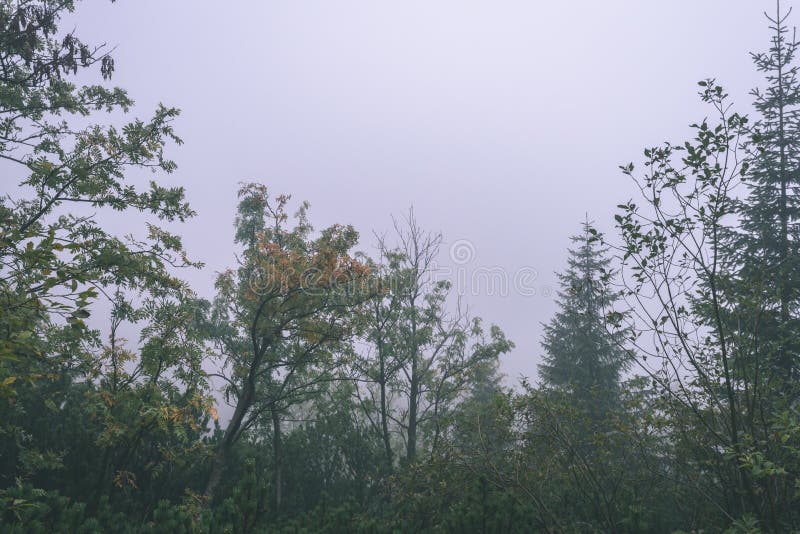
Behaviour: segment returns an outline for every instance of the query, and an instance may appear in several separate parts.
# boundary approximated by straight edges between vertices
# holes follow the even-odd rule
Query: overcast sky
[[[127,89],[137,102],[136,114],[145,117],[160,101],[184,110],[175,128],[186,144],[170,152],[180,168],[170,182],[184,184],[198,217],[182,229],[190,255],[207,263],[204,271],[186,274],[201,295],[211,297],[214,273],[233,264],[232,225],[239,181],[262,181],[273,191],[311,202],[311,218],[317,229],[336,222],[353,224],[362,234],[362,249],[369,251],[374,243],[372,232],[390,229],[392,215],[403,215],[412,204],[422,225],[445,235],[444,261],[452,244],[467,239],[476,253],[464,268],[500,267],[512,276],[522,268],[540,273],[532,285],[537,295],[471,293],[465,297],[473,313],[501,326],[518,346],[502,365],[508,376],[535,376],[541,326],[554,312],[555,271],[563,268],[566,247],[586,213],[609,233],[614,206],[632,195],[630,184],[618,171],[618,165],[639,159],[643,147],[685,137],[688,125],[709,112],[698,103],[696,81],[714,76],[726,86],[741,110],[749,109],[749,89],[760,82],[748,52],[767,48],[769,35],[761,11],[775,9],[772,0],[585,0],[581,1],[443,0],[270,0],[248,1],[174,0],[86,0],[69,22],[83,39],[117,46],[115,84]]]

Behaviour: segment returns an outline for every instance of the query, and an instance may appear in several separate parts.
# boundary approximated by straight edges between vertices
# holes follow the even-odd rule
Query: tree
[[[399,317],[400,295],[395,289],[402,281],[393,277],[399,272],[402,255],[387,249],[385,243],[380,242],[378,261],[371,264],[371,272],[376,293],[367,304],[364,315],[364,327],[366,340],[371,347],[354,364],[355,382],[363,381],[367,383],[366,393],[370,398],[370,403],[365,400],[359,387],[354,388],[354,392],[366,415],[382,439],[385,470],[391,473],[394,463],[394,456],[392,445],[391,420],[391,386],[394,381],[403,361],[395,349],[398,345],[396,341]],[[373,384],[377,387],[377,402],[375,398]],[[377,410],[376,419],[371,416]]]
[[[751,131],[746,118],[731,111],[725,91],[712,80],[700,82],[702,99],[716,111],[715,123],[708,119],[694,125],[695,138],[680,145],[667,144],[645,150],[645,173],[635,179],[643,204],[627,201],[616,218],[622,239],[620,250],[626,301],[633,310],[630,322],[640,370],[646,373],[659,392],[670,428],[664,430],[663,438],[677,449],[674,465],[663,465],[663,475],[678,479],[680,484],[712,504],[708,513],[718,514],[710,524],[754,520],[766,529],[779,530],[796,527],[797,516],[790,511],[795,504],[793,466],[797,464],[797,421],[781,409],[785,392],[769,379],[778,360],[762,345],[763,310],[775,309],[771,293],[762,291],[762,275],[750,275],[734,260],[729,239],[737,203],[733,193],[749,171],[751,159],[745,156]],[[633,164],[623,167],[625,173],[634,177]],[[609,320],[622,324],[628,321],[612,315]]]
[[[115,297],[108,340],[93,361],[97,362],[90,375],[98,386],[84,393],[83,403],[76,403],[83,411],[82,415],[97,425],[96,447],[87,452],[96,455],[97,475],[88,489],[93,494],[89,503],[95,510],[102,498],[113,498],[115,488],[129,500],[128,490],[135,488],[140,496],[155,504],[171,491],[180,493],[185,489],[192,461],[198,461],[206,451],[200,442],[211,418],[217,418],[203,368],[205,335],[202,329],[202,315],[209,305],[184,288],[183,294],[154,294],[138,305],[118,291]],[[132,350],[120,335],[121,326],[126,322],[143,325],[138,351]]]
[[[698,434],[693,436],[701,450],[731,451],[732,457],[721,470],[697,482],[720,480],[720,487],[695,489],[727,500],[728,514],[733,518],[740,516],[745,483],[735,457],[741,453],[741,415],[737,400],[738,382],[733,374],[731,341],[722,318],[721,281],[727,278],[727,265],[720,260],[720,236],[726,216],[732,212],[731,190],[741,177],[742,165],[737,155],[746,136],[746,119],[729,111],[724,90],[712,81],[701,81],[701,97],[719,113],[717,124],[705,121],[695,126],[695,138],[681,145],[670,144],[645,150],[645,175],[635,180],[643,201],[643,207],[631,201],[621,206],[622,212],[615,216],[622,236],[622,278],[629,281],[625,297],[634,311],[631,320],[639,336],[636,348],[639,366],[668,397],[670,414],[676,424],[688,413],[694,420],[692,427],[708,429],[712,442]],[[623,167],[625,174],[633,175],[634,166]],[[697,484],[686,481],[687,486],[695,488]]]
[[[155,224],[185,220],[195,215],[184,199],[184,190],[141,179],[142,170],[162,175],[172,173],[177,166],[164,155],[168,145],[181,143],[171,127],[179,111],[159,105],[151,119],[104,126],[125,118],[134,103],[124,90],[107,85],[114,71],[114,61],[105,46],[92,46],[60,28],[62,17],[75,9],[73,0],[0,2],[0,157],[7,177],[15,176],[20,188],[0,200],[0,409],[4,414],[0,437],[3,483],[34,482],[49,491],[58,486],[87,501],[135,464],[138,474],[149,476],[169,464],[172,446],[179,450],[179,434],[205,417],[195,386],[202,389],[202,374],[193,341],[179,335],[187,331],[191,294],[174,274],[174,267],[198,265],[187,260],[180,239]],[[105,296],[114,307],[118,290],[122,295],[137,293],[148,303],[133,315],[146,326],[140,353],[123,351],[113,325],[108,347],[102,347],[102,335],[88,328],[86,320],[99,296]],[[133,211],[142,213],[146,236],[118,237],[102,224],[103,217]],[[155,412],[185,409],[186,418],[167,422]],[[175,329],[161,330],[165,308],[172,308]],[[160,455],[142,444],[163,439]],[[185,383],[166,385],[165,376],[173,372]],[[79,86],[77,79],[103,78],[95,84]],[[97,452],[110,454],[97,472]],[[133,318],[115,313],[112,323]],[[122,444],[125,432],[132,440]],[[150,352],[159,343],[158,355]]]
[[[185,220],[194,214],[183,199],[183,187],[165,188],[151,180],[147,191],[126,176],[139,168],[172,173],[176,164],[165,158],[164,149],[168,142],[181,143],[171,127],[178,110],[160,106],[150,121],[135,120],[121,127],[82,124],[103,112],[128,112],[133,103],[124,90],[96,85],[77,86],[69,79],[98,65],[103,79],[111,78],[115,63],[105,48],[86,45],[73,34],[59,31],[61,17],[75,8],[73,0],[0,2],[0,158],[7,166],[6,174],[19,173],[20,196],[0,198],[0,395],[6,396],[15,381],[40,377],[47,370],[27,367],[32,362],[43,362],[41,331],[58,316],[77,329],[83,328],[91,302],[107,287],[133,287],[148,282],[176,286],[176,280],[168,273],[167,266],[189,265],[178,238],[149,222],[146,240],[122,239],[107,232],[95,216],[99,208],[121,211],[132,209],[151,214],[156,220]],[[93,209],[81,215],[79,210],[85,206]]]
[[[765,53],[752,53],[756,69],[765,75],[767,86],[764,90],[754,89],[756,116],[746,148],[749,166],[741,181],[748,191],[747,197],[736,203],[736,210],[741,219],[740,227],[732,230],[726,250],[736,272],[736,278],[727,293],[739,292],[740,296],[730,295],[733,302],[756,301],[761,307],[759,350],[771,363],[767,379],[783,382],[782,389],[790,385],[798,363],[800,325],[797,315],[800,292],[800,173],[800,82],[795,61],[798,45],[786,24],[790,13],[781,12],[781,3],[777,0],[775,16],[765,14],[774,33],[770,49]],[[735,310],[730,310],[734,317],[741,315]],[[752,315],[753,310],[739,311]]]
[[[273,423],[275,466],[276,504],[280,505],[280,415],[287,407],[308,397],[323,383],[334,379],[333,372],[343,364],[339,356],[347,351],[347,341],[354,331],[353,310],[361,305],[369,291],[369,267],[350,254],[359,236],[352,227],[335,225],[322,231],[316,239],[311,237],[312,228],[306,218],[307,204],[300,205],[293,228],[287,228],[289,196],[270,197],[265,186],[249,183],[241,188],[236,228],[236,242],[243,247],[238,270],[222,272],[217,281],[218,293],[212,311],[210,333],[222,362],[222,372],[213,375],[225,382],[225,398],[233,399],[234,411],[218,446],[204,494],[210,501],[226,469],[232,446],[267,414]]]
[[[384,240],[381,244],[381,257],[387,260],[382,268],[384,292],[374,301],[367,320],[367,340],[373,344],[372,356],[378,360],[370,362],[369,354],[361,366],[367,372],[367,379],[377,384],[381,400],[378,413],[387,462],[393,457],[388,435],[390,421],[405,444],[405,461],[412,462],[417,458],[418,445],[424,438],[429,451],[434,451],[451,423],[450,413],[468,390],[472,373],[481,366],[490,365],[514,346],[499,328],[493,325],[486,332],[479,318],[471,318],[459,308],[451,314],[446,305],[451,286],[447,280],[437,280],[436,261],[442,240],[441,235],[428,233],[420,227],[412,211],[403,223],[395,221],[396,247],[387,246]]]
[[[565,392],[597,422],[615,407],[618,395],[620,372],[628,366],[628,355],[623,347],[626,330],[610,331],[606,319],[620,296],[611,285],[610,259],[607,255],[608,249],[600,246],[600,236],[587,220],[583,225],[583,234],[571,238],[576,248],[570,249],[567,270],[559,276],[561,290],[557,293],[559,310],[544,330],[543,346],[546,352],[539,367],[540,378],[545,386]]]

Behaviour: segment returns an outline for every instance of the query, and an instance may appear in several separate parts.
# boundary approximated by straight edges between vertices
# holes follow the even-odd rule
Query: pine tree
[[[620,295],[610,287],[609,262],[606,249],[599,244],[598,235],[587,220],[583,225],[583,234],[571,238],[576,247],[569,250],[568,266],[565,272],[558,275],[561,288],[557,295],[559,310],[545,329],[542,345],[545,350],[543,363],[539,365],[539,374],[544,386],[567,394],[576,402],[577,408],[589,413],[593,418],[601,416],[614,406],[617,398],[620,373],[625,366],[625,351],[621,347],[624,331],[610,332],[605,317]]]

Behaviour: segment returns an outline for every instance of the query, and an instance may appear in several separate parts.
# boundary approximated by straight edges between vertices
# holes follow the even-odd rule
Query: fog
[[[168,181],[184,185],[198,217],[180,229],[190,256],[207,264],[203,270],[183,274],[202,296],[212,297],[215,273],[233,264],[232,225],[239,182],[261,181],[273,191],[311,202],[311,221],[319,228],[335,223],[353,224],[362,234],[361,249],[370,253],[375,243],[373,232],[383,233],[413,205],[421,225],[444,234],[443,265],[450,272],[472,313],[501,326],[517,347],[502,363],[508,377],[535,376],[540,350],[541,325],[554,313],[555,274],[564,264],[569,238],[587,216],[613,236],[612,210],[634,193],[617,165],[637,160],[645,146],[686,137],[688,126],[709,112],[698,102],[696,80],[714,76],[729,90],[738,109],[749,110],[751,88],[761,82],[749,61],[748,52],[762,50],[769,39],[761,10],[775,8],[770,2],[710,1],[643,2],[639,1],[574,2],[472,1],[227,1],[88,2],[70,21],[84,39],[116,46],[114,83],[127,89],[137,102],[135,113],[145,118],[159,102],[183,109],[175,128],[186,144],[169,152],[180,168]],[[472,284],[477,272],[506,273],[509,291]],[[451,247],[465,245],[470,256],[451,262]],[[525,291],[514,290],[517,273],[526,273]],[[125,230],[130,219],[113,222]]]

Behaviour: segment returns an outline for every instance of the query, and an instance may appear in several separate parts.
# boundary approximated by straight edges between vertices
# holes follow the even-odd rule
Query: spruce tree
[[[608,250],[601,245],[596,232],[588,221],[583,224],[583,233],[570,239],[576,246],[570,249],[566,270],[558,275],[560,283],[557,302],[560,309],[545,327],[542,345],[545,350],[543,361],[539,366],[540,379],[545,387],[563,392],[573,399],[577,408],[590,414],[593,418],[601,416],[615,405],[618,394],[619,376],[625,365],[625,352],[621,345],[625,331],[610,332],[604,317],[620,296],[610,285]]]
[[[766,15],[774,33],[768,52],[752,54],[755,66],[766,77],[766,88],[753,90],[757,115],[749,147],[748,170],[743,179],[748,191],[746,199],[738,204],[742,228],[730,249],[738,269],[737,284],[739,288],[738,307],[756,307],[759,325],[757,353],[768,358],[777,376],[790,378],[797,366],[797,311],[800,300],[800,200],[797,193],[800,186],[800,84],[798,80],[798,66],[794,64],[798,43],[786,24],[788,13],[782,13],[779,0],[775,16]],[[738,310],[732,321],[741,323],[742,310]]]

